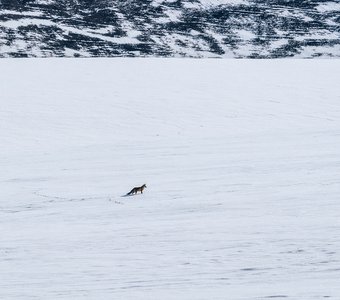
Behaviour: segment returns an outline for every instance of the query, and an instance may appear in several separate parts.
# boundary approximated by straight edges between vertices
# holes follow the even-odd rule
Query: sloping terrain
[[[340,178],[340,90],[338,82],[339,61],[335,60],[226,60],[102,59],[90,60],[68,59],[29,59],[25,60],[0,60],[0,87],[1,92],[0,125],[1,146],[0,151],[0,299],[52,299],[193,299],[238,300],[279,299],[296,300],[339,299],[340,255]],[[132,187],[144,184],[148,186],[143,195],[122,198]]]
[[[54,0],[0,0],[0,57],[38,57],[61,56],[71,57],[84,56],[120,56],[205,57],[269,58],[292,57],[340,57],[340,1],[250,0],[219,1],[205,0],[130,0],[121,1],[111,0],[70,0],[66,1]]]

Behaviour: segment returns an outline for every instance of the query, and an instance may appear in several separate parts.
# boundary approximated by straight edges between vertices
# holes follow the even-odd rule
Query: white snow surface
[[[290,299],[303,300],[340,298],[340,94],[339,78],[340,60],[252,60],[114,59],[36,59],[18,60],[6,59],[0,61],[0,138],[1,185],[0,194],[0,299],[225,299]],[[141,196],[121,197],[133,187],[145,183],[148,187]]]
[[[335,11],[340,10],[340,2],[338,1],[332,1],[334,2],[329,1],[331,2],[326,2],[319,5],[318,5],[317,9],[321,12],[323,13],[326,12]]]

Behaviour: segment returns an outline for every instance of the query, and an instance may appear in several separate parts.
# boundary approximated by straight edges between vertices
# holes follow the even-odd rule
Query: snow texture
[[[1,121],[0,260],[0,299],[195,299],[289,299],[295,300],[340,299],[340,254],[340,89],[338,81],[340,61],[334,60],[256,60],[96,59],[55,59],[13,60],[7,59],[0,62]],[[144,183],[148,186],[142,195],[123,197],[130,189]]]

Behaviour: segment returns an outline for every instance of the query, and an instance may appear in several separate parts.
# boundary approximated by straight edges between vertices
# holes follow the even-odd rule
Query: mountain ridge
[[[0,57],[98,57],[133,56],[182,57],[272,58],[299,57],[305,58],[322,57],[340,57],[340,1],[285,1],[281,0],[267,1],[263,0],[249,1],[237,0],[233,1],[183,0],[170,1],[154,0],[141,0],[119,1],[101,0],[96,2],[85,0],[62,1],[48,0],[1,0],[0,5]]]

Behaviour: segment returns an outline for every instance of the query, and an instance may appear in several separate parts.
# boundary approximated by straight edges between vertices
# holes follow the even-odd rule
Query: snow
[[[184,4],[187,5],[192,5],[192,7],[195,7],[195,4],[198,3],[202,5],[210,5],[214,6],[221,5],[232,5],[247,4],[248,2],[244,0],[206,0],[192,1],[188,0],[190,1],[184,1]],[[156,5],[160,5],[164,3],[172,3],[177,1],[175,0],[153,0],[153,4]]]
[[[40,17],[42,16],[42,12],[38,11],[17,11],[13,10],[3,9],[1,10],[0,11],[0,15],[12,15],[23,16]]]
[[[16,29],[21,26],[35,25],[38,26],[42,25],[43,26],[54,26],[57,24],[54,22],[49,20],[43,19],[23,18],[19,20],[13,20],[3,21],[1,25],[4,27],[10,28],[12,29]]]
[[[340,178],[340,87],[338,83],[339,60],[242,60],[123,59],[2,59],[0,64],[1,107],[0,111],[1,161],[0,220],[0,299],[15,299],[281,299],[308,300],[340,297],[339,279],[340,245]],[[121,197],[133,187],[144,183],[148,186],[141,196]]]
[[[139,31],[135,30],[131,30],[129,33],[129,36],[125,37],[115,38],[113,37],[103,36],[102,33],[107,31],[113,27],[109,26],[107,28],[96,30],[90,29],[92,30],[86,30],[64,25],[58,24],[53,21],[41,19],[35,19],[26,18],[19,20],[15,20],[3,21],[0,25],[7,28],[16,29],[21,26],[33,25],[40,26],[57,26],[61,29],[67,34],[72,33],[78,34],[93,38],[97,38],[102,40],[111,42],[119,44],[124,44],[128,43],[135,44],[141,43],[135,38],[139,35]]]
[[[199,0],[200,3],[204,5],[214,5],[212,6],[221,5],[233,5],[248,4],[248,2],[244,0]]]
[[[328,2],[327,2],[320,4],[317,6],[317,10],[322,13],[335,11],[339,11],[340,9],[340,2],[338,1],[330,1]]]

